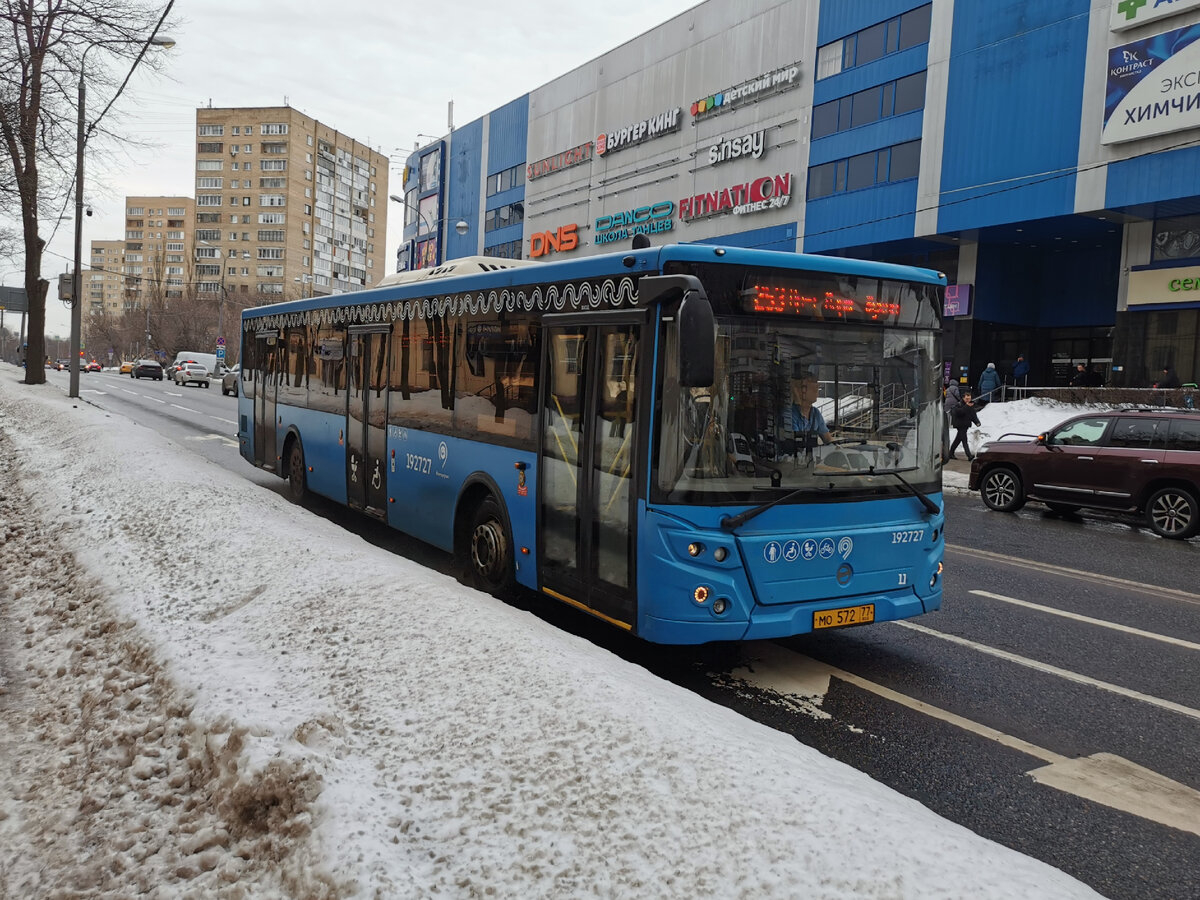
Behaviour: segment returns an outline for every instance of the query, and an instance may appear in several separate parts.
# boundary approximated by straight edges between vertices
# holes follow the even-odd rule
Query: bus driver
[[[790,419],[797,454],[803,452],[810,457],[818,440],[827,444],[832,441],[828,427],[820,410],[814,404],[818,397],[819,387],[817,377],[811,372],[791,381],[791,392]]]

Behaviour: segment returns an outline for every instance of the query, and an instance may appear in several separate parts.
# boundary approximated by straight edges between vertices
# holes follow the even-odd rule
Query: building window
[[[807,200],[814,200],[834,194],[910,179],[919,176],[920,150],[920,139],[848,158],[814,166],[809,169]]]
[[[222,203],[222,199],[221,195],[207,195],[201,194],[196,197],[196,206],[203,207],[220,206]]]
[[[127,211],[127,215],[132,216],[140,216],[144,215],[144,207],[129,207]]]
[[[219,142],[214,143],[208,142],[199,142],[197,145],[197,153],[219,153],[223,152],[223,143]]]
[[[508,204],[486,212],[484,218],[484,227],[486,232],[513,225],[523,223],[523,202]]]
[[[888,55],[928,42],[930,34],[932,5],[928,4],[867,28],[818,48],[816,80],[820,80],[851,68],[862,66]]]
[[[288,134],[288,125],[285,123],[265,123],[260,126],[260,134],[265,135],[284,135]]]
[[[280,177],[259,178],[259,189],[281,189],[286,187],[286,178]]]
[[[518,165],[489,176],[487,182],[487,197],[495,194],[525,184],[525,163]]]
[[[196,240],[203,241],[219,241],[221,238],[221,231],[218,229],[197,229],[195,234]]]
[[[279,194],[264,194],[260,196],[260,206],[265,207],[282,207],[286,205],[286,199],[285,195]]]
[[[207,124],[207,125],[198,125],[198,136],[224,136],[224,125],[219,125]]]
[[[812,138],[815,139],[871,123],[880,119],[902,114],[923,108],[925,95],[926,73],[922,71],[898,80],[864,90],[814,107],[812,118]]]
[[[257,258],[261,260],[279,260],[284,259],[284,248],[258,248],[258,254]]]
[[[264,142],[261,146],[261,152],[265,154],[283,154],[287,152],[287,144],[279,142]],[[247,152],[251,149],[247,146]]]
[[[260,161],[260,169],[264,171],[282,171],[286,170],[287,160],[281,159],[264,159]]]
[[[1200,216],[1193,215],[1173,218],[1156,219],[1154,223],[1154,238],[1151,262],[1185,259],[1200,258]]]
[[[280,283],[258,283],[258,292],[264,294],[283,294],[283,285]]]
[[[283,230],[258,230],[258,242],[283,242],[286,238],[286,232]]]
[[[219,223],[221,219],[219,213],[198,213],[196,217],[197,224],[208,224]]]
[[[221,189],[223,186],[223,178],[219,177],[198,177],[196,187],[199,189]]]
[[[523,240],[516,240],[499,244],[484,248],[483,254],[486,256],[509,259],[521,259],[523,250]]]
[[[276,224],[284,224],[285,220],[285,213],[260,213],[258,216],[258,223],[271,225]]]

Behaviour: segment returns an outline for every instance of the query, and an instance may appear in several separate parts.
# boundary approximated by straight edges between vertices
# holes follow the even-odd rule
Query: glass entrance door
[[[382,330],[351,330],[349,336],[349,381],[347,393],[346,454],[347,499],[349,505],[380,518],[386,518],[387,505],[386,422],[388,389],[387,376],[387,332]]]
[[[618,622],[633,625],[635,614],[635,514],[638,440],[638,384],[640,323],[549,327],[547,331],[548,363],[541,446],[540,483],[541,584],[550,592]]]

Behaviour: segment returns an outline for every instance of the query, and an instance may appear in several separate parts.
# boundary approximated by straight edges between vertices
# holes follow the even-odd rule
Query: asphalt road
[[[975,494],[947,493],[947,566],[943,610],[912,621],[872,625],[779,642],[669,649],[640,642],[552,601],[526,592],[513,602],[599,645],[854,766],[970,829],[1054,865],[1113,898],[1200,898],[1200,676],[1200,539],[1180,543],[1159,538],[1131,519],[1100,514],[1061,519],[1032,503],[1014,515],[988,512]],[[218,385],[206,390],[102,374],[81,376],[81,398],[160,431],[185,447],[280,493],[285,483],[244,463],[236,449],[236,397],[222,397]],[[449,556],[318,498],[309,507],[369,540],[446,573],[456,569]]]

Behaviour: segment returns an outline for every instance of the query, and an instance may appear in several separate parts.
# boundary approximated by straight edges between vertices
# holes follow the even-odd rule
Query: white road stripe
[[[1063,567],[1056,564],[1045,563],[1004,554],[947,543],[946,549],[977,557],[985,558],[1031,570],[1096,583],[1101,583],[1118,586],[1137,592],[1169,597],[1188,603],[1200,605],[1200,594],[1177,589],[1157,586],[1143,582]]]
[[[1200,644],[1170,636],[1158,634],[1120,624],[1098,619],[1067,611],[981,590],[971,590],[969,593],[1081,622],[1159,641],[1192,650],[1200,651]]]
[[[199,413],[198,410],[193,409],[183,406],[177,404],[171,403],[170,405],[175,408],[194,413]]]
[[[238,423],[235,421],[230,420],[215,416],[208,416],[211,418],[223,423],[236,426]]]
[[[145,399],[165,405],[166,401],[155,398],[145,394]]]
[[[755,659],[748,667],[733,670],[732,677],[787,696],[799,696],[809,702],[799,704],[827,715],[818,707],[833,676],[876,695],[1048,763],[1027,773],[1041,784],[1183,831],[1200,834],[1200,792],[1120,757],[1102,752],[1075,760],[857,676],[770,643],[754,644]]]
[[[934,630],[910,621],[896,621],[892,624],[953,643],[968,647],[981,653],[992,656],[1077,683],[1103,690],[1195,719],[1200,720],[1200,710],[1195,709],[1084,675],[963,638]]]

